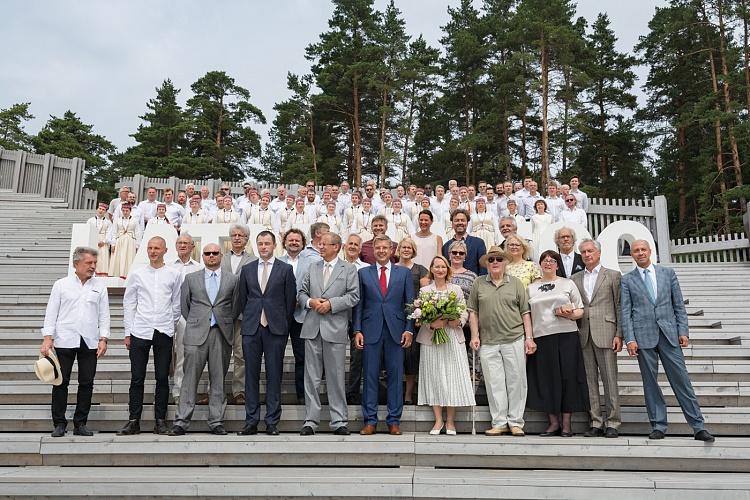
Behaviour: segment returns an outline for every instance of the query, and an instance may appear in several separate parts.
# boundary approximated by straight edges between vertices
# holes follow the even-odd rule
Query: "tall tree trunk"
[[[541,166],[542,168],[540,185],[546,186],[550,177],[549,152],[548,110],[549,90],[549,55],[544,33],[542,33],[540,51],[540,64],[542,91],[542,127],[541,150]]]
[[[750,114],[750,55],[749,38],[748,21],[747,0],[740,0],[742,11],[743,35],[743,50],[744,72],[746,87],[746,108],[748,113]]]
[[[724,0],[717,0],[716,7],[718,15],[719,25],[719,53],[721,64],[723,79],[723,84],[722,86],[725,112],[729,115],[729,122],[727,125],[727,132],[731,149],[732,163],[734,170],[735,178],[735,182],[737,186],[743,185],[743,181],[740,161],[738,147],[734,132],[734,126],[732,122],[734,116],[732,106],[729,85],[730,78],[726,61],[726,53],[725,42],[726,38],[723,11]],[[746,207],[746,200],[742,197],[741,204],[743,213]]]
[[[604,89],[600,89],[599,110],[599,127],[600,143],[598,146],[600,153],[599,165],[600,169],[601,195],[602,199],[607,197],[607,189],[609,174],[608,160],[609,156],[606,150],[607,146],[606,121],[606,116],[603,99],[601,97],[601,93]]]
[[[313,173],[316,184],[319,182],[318,175],[317,164],[316,151],[313,120],[313,115],[311,110],[308,115],[309,119],[309,139],[312,155],[312,163]]]
[[[360,104],[359,100],[358,75],[356,72],[353,76],[353,110],[352,123],[353,131],[354,175],[353,181],[354,185],[361,189],[362,186],[362,176],[361,153],[361,136],[359,110]]]
[[[572,83],[571,82],[572,77],[570,67],[567,67],[564,72],[565,86],[566,91],[564,100],[563,101],[564,106],[563,113],[563,127],[561,153],[561,171],[564,172],[568,169],[567,155],[569,140],[568,133],[570,116],[570,99]]]
[[[470,158],[469,147],[466,145],[464,145],[464,171],[465,185],[470,184]],[[464,126],[465,130],[464,139],[468,138],[470,123],[470,119],[468,105],[464,111]]]
[[[507,104],[505,99],[503,99],[503,109],[501,115],[502,142],[501,153],[504,165],[506,179],[510,179],[512,175],[511,167],[509,159],[509,128],[507,112]],[[499,170],[497,173],[493,172],[493,174],[499,174]]]
[[[412,84],[411,93],[406,128],[402,158],[402,171],[401,184],[406,185],[408,178],[407,171],[409,144],[412,131],[413,115],[414,117],[416,94],[415,83]]]
[[[386,127],[387,123],[388,91],[387,86],[383,89],[382,102],[382,106],[379,142],[379,156],[380,178],[379,187],[385,187],[386,183],[385,146]]]
[[[678,143],[680,151],[678,156],[677,167],[678,201],[678,221],[681,225],[685,223],[687,214],[687,198],[686,175],[686,166],[684,158],[686,146],[686,134],[684,125],[678,128]]]
[[[526,147],[527,125],[527,119],[526,112],[527,110],[524,106],[521,116],[521,153],[520,151],[521,159],[521,178],[523,179],[527,174],[527,151]],[[512,172],[506,180],[512,182]]]

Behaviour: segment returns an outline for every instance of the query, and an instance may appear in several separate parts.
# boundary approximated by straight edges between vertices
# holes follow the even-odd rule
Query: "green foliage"
[[[0,109],[0,147],[11,150],[26,150],[30,148],[31,144],[31,136],[24,131],[23,124],[35,117],[29,112],[30,102],[15,104],[8,108],[4,109]]]

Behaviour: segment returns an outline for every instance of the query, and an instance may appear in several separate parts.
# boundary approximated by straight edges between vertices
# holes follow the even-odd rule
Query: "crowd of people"
[[[189,186],[173,200],[169,190],[160,204],[153,188],[139,205],[125,188],[108,207],[101,205],[93,222],[101,227],[99,249],[79,247],[73,253],[74,274],[55,282],[45,318],[41,356],[59,360],[62,377],[52,394],[53,437],[66,434],[65,406],[73,361],[79,359],[79,385],[73,432],[85,436],[97,359],[106,353],[110,326],[106,288],[96,276],[108,259],[109,275],[126,276],[123,326],[131,365],[129,419],[118,435],[139,434],[146,371],[152,349],[156,382],[154,398],[155,434],[184,435],[188,430],[196,404],[208,404],[208,426],[213,434],[227,434],[222,421],[226,404],[244,405],[246,416],[240,435],[258,434],[261,421],[261,367],[265,377],[264,431],[271,436],[279,433],[284,352],[288,341],[292,344],[296,398],[306,411],[300,435],[315,435],[321,422],[320,387],[325,376],[331,430],[338,435],[349,435],[349,404],[362,404],[363,436],[377,433],[379,395],[384,371],[388,433],[399,434],[403,404],[416,404],[432,406],[435,422],[429,434],[456,434],[455,408],[475,406],[477,381],[485,385],[492,420],[485,434],[523,436],[526,408],[546,413],[549,424],[541,436],[572,436],[572,413],[588,412],[591,425],[585,436],[617,437],[621,423],[616,357],[623,347],[639,361],[653,440],[663,438],[667,428],[665,401],[656,379],[660,359],[696,440],[711,442],[680,351],[688,345],[687,315],[677,279],[672,269],[652,264],[650,244],[640,239],[630,244],[636,268],[625,275],[601,266],[599,242],[583,238],[576,247],[576,231],[564,225],[554,233],[557,250],[542,251],[516,232],[519,218],[544,226],[560,220],[585,225],[588,198],[574,177],[569,186],[550,182],[544,199],[530,177],[525,183],[469,186],[404,187],[378,193],[373,182],[351,193],[348,184],[325,187],[320,201],[311,182],[291,196],[281,187],[275,198],[247,184],[245,196],[237,200],[220,192],[210,201],[207,189]],[[146,223],[168,223],[178,228],[185,223],[229,223],[230,250],[208,243],[201,250],[202,263],[192,259],[195,243],[186,230],[179,233],[176,262],[164,262],[168,243],[158,235],[146,241],[149,264],[121,272],[123,259],[132,252]],[[406,312],[422,291],[459,300],[462,314],[420,325]],[[166,421],[173,356],[171,394],[178,408],[171,428]],[[205,396],[198,393],[199,380],[207,364],[209,383]],[[233,364],[231,395],[223,390],[231,359]],[[446,330],[449,341],[435,344],[434,330]],[[254,238],[258,255],[250,252],[249,239]],[[248,225],[266,226],[253,235]],[[600,399],[599,380],[604,384],[604,399]],[[119,240],[134,234],[132,244]]]

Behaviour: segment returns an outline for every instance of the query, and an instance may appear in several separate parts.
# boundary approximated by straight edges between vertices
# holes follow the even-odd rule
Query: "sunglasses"
[[[462,256],[466,255],[466,252],[462,251],[451,251],[451,254],[455,256]]]
[[[491,264],[496,262],[501,263],[505,260],[504,259],[503,257],[499,257],[491,256],[487,258],[487,262]]]
[[[220,252],[218,251],[204,251],[203,254],[205,256],[216,256],[220,255]]]
[[[570,198],[565,200],[568,202],[573,201],[576,201],[575,198]]]

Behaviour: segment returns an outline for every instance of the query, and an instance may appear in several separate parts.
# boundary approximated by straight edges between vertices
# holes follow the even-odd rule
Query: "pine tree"
[[[24,131],[24,123],[35,118],[29,111],[30,103],[19,103],[4,109],[0,109],[0,147],[11,150],[28,150],[31,146],[31,136]]]

